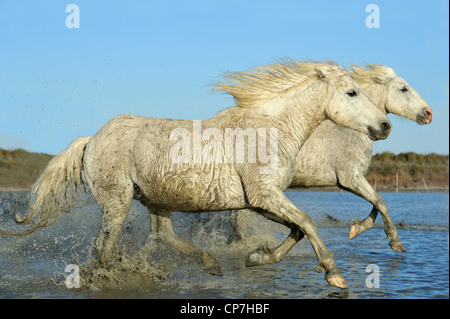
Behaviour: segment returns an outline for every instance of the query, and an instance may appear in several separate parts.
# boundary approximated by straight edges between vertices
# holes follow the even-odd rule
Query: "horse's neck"
[[[387,95],[386,88],[386,84],[370,83],[363,83],[358,85],[360,85],[360,86],[374,102],[374,103],[380,107],[382,111],[386,113],[387,112],[386,105],[387,98],[386,93]]]
[[[386,94],[387,94],[386,89],[386,84],[370,83],[362,83],[358,85],[360,85],[361,89],[365,91],[367,94],[373,101],[383,112],[387,113],[386,102],[387,99]],[[370,151],[372,154],[372,150],[374,141],[370,139],[367,135],[359,132],[354,131],[353,134],[359,134],[364,141],[366,146],[370,147]]]
[[[292,155],[295,158],[304,142],[307,140],[317,126],[325,119],[323,102],[324,98],[322,94],[326,94],[327,90],[325,83],[317,82],[311,85],[299,94],[294,96],[289,101],[284,101],[285,105],[279,105],[284,111],[272,118],[272,122],[279,132],[279,148],[288,155]],[[324,92],[320,95],[316,92]]]

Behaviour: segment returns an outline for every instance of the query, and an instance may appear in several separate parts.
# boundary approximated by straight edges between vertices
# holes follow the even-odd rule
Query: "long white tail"
[[[30,223],[39,215],[38,221],[34,224],[32,228],[22,232],[9,232],[0,230],[2,234],[22,236],[30,234],[38,230],[43,227],[48,226],[55,222],[62,213],[70,210],[80,196],[82,191],[82,177],[83,159],[84,151],[90,137],[79,137],[73,141],[67,149],[57,155],[50,161],[33,186],[30,195],[27,215],[23,216],[16,212],[15,217],[17,223],[25,225]]]

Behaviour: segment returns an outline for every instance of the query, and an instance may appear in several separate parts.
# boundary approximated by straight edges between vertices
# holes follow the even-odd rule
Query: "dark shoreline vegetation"
[[[385,152],[373,156],[371,165],[368,173],[366,177],[369,183],[378,191],[449,191],[449,155],[441,155],[433,153],[424,155],[411,152],[396,154]],[[5,150],[0,148],[0,191],[29,191],[41,172],[53,156],[45,153],[36,153],[28,152],[22,149],[10,150]],[[339,188],[331,188],[309,189],[312,190],[326,190],[333,191]]]

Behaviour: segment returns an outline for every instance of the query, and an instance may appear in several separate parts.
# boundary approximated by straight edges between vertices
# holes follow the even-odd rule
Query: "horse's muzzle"
[[[433,116],[433,112],[430,107],[426,106],[421,114],[418,115],[416,121],[420,124],[430,124],[432,121]]]
[[[386,139],[389,135],[392,129],[392,126],[390,122],[381,122],[378,129],[376,129],[371,126],[368,127],[369,137],[371,139],[374,141],[378,140],[382,140]]]

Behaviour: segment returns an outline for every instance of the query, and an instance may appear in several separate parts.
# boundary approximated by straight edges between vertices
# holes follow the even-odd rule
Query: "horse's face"
[[[386,139],[391,131],[392,125],[386,115],[368,96],[351,77],[347,75],[329,79],[328,84],[329,103],[325,107],[325,116],[338,125],[344,126],[367,134],[373,140]]]
[[[385,106],[387,112],[399,115],[415,121],[420,124],[428,124],[432,122],[433,113],[430,107],[424,100],[406,81],[399,77],[395,77],[386,84],[386,93],[385,97],[386,99]]]

